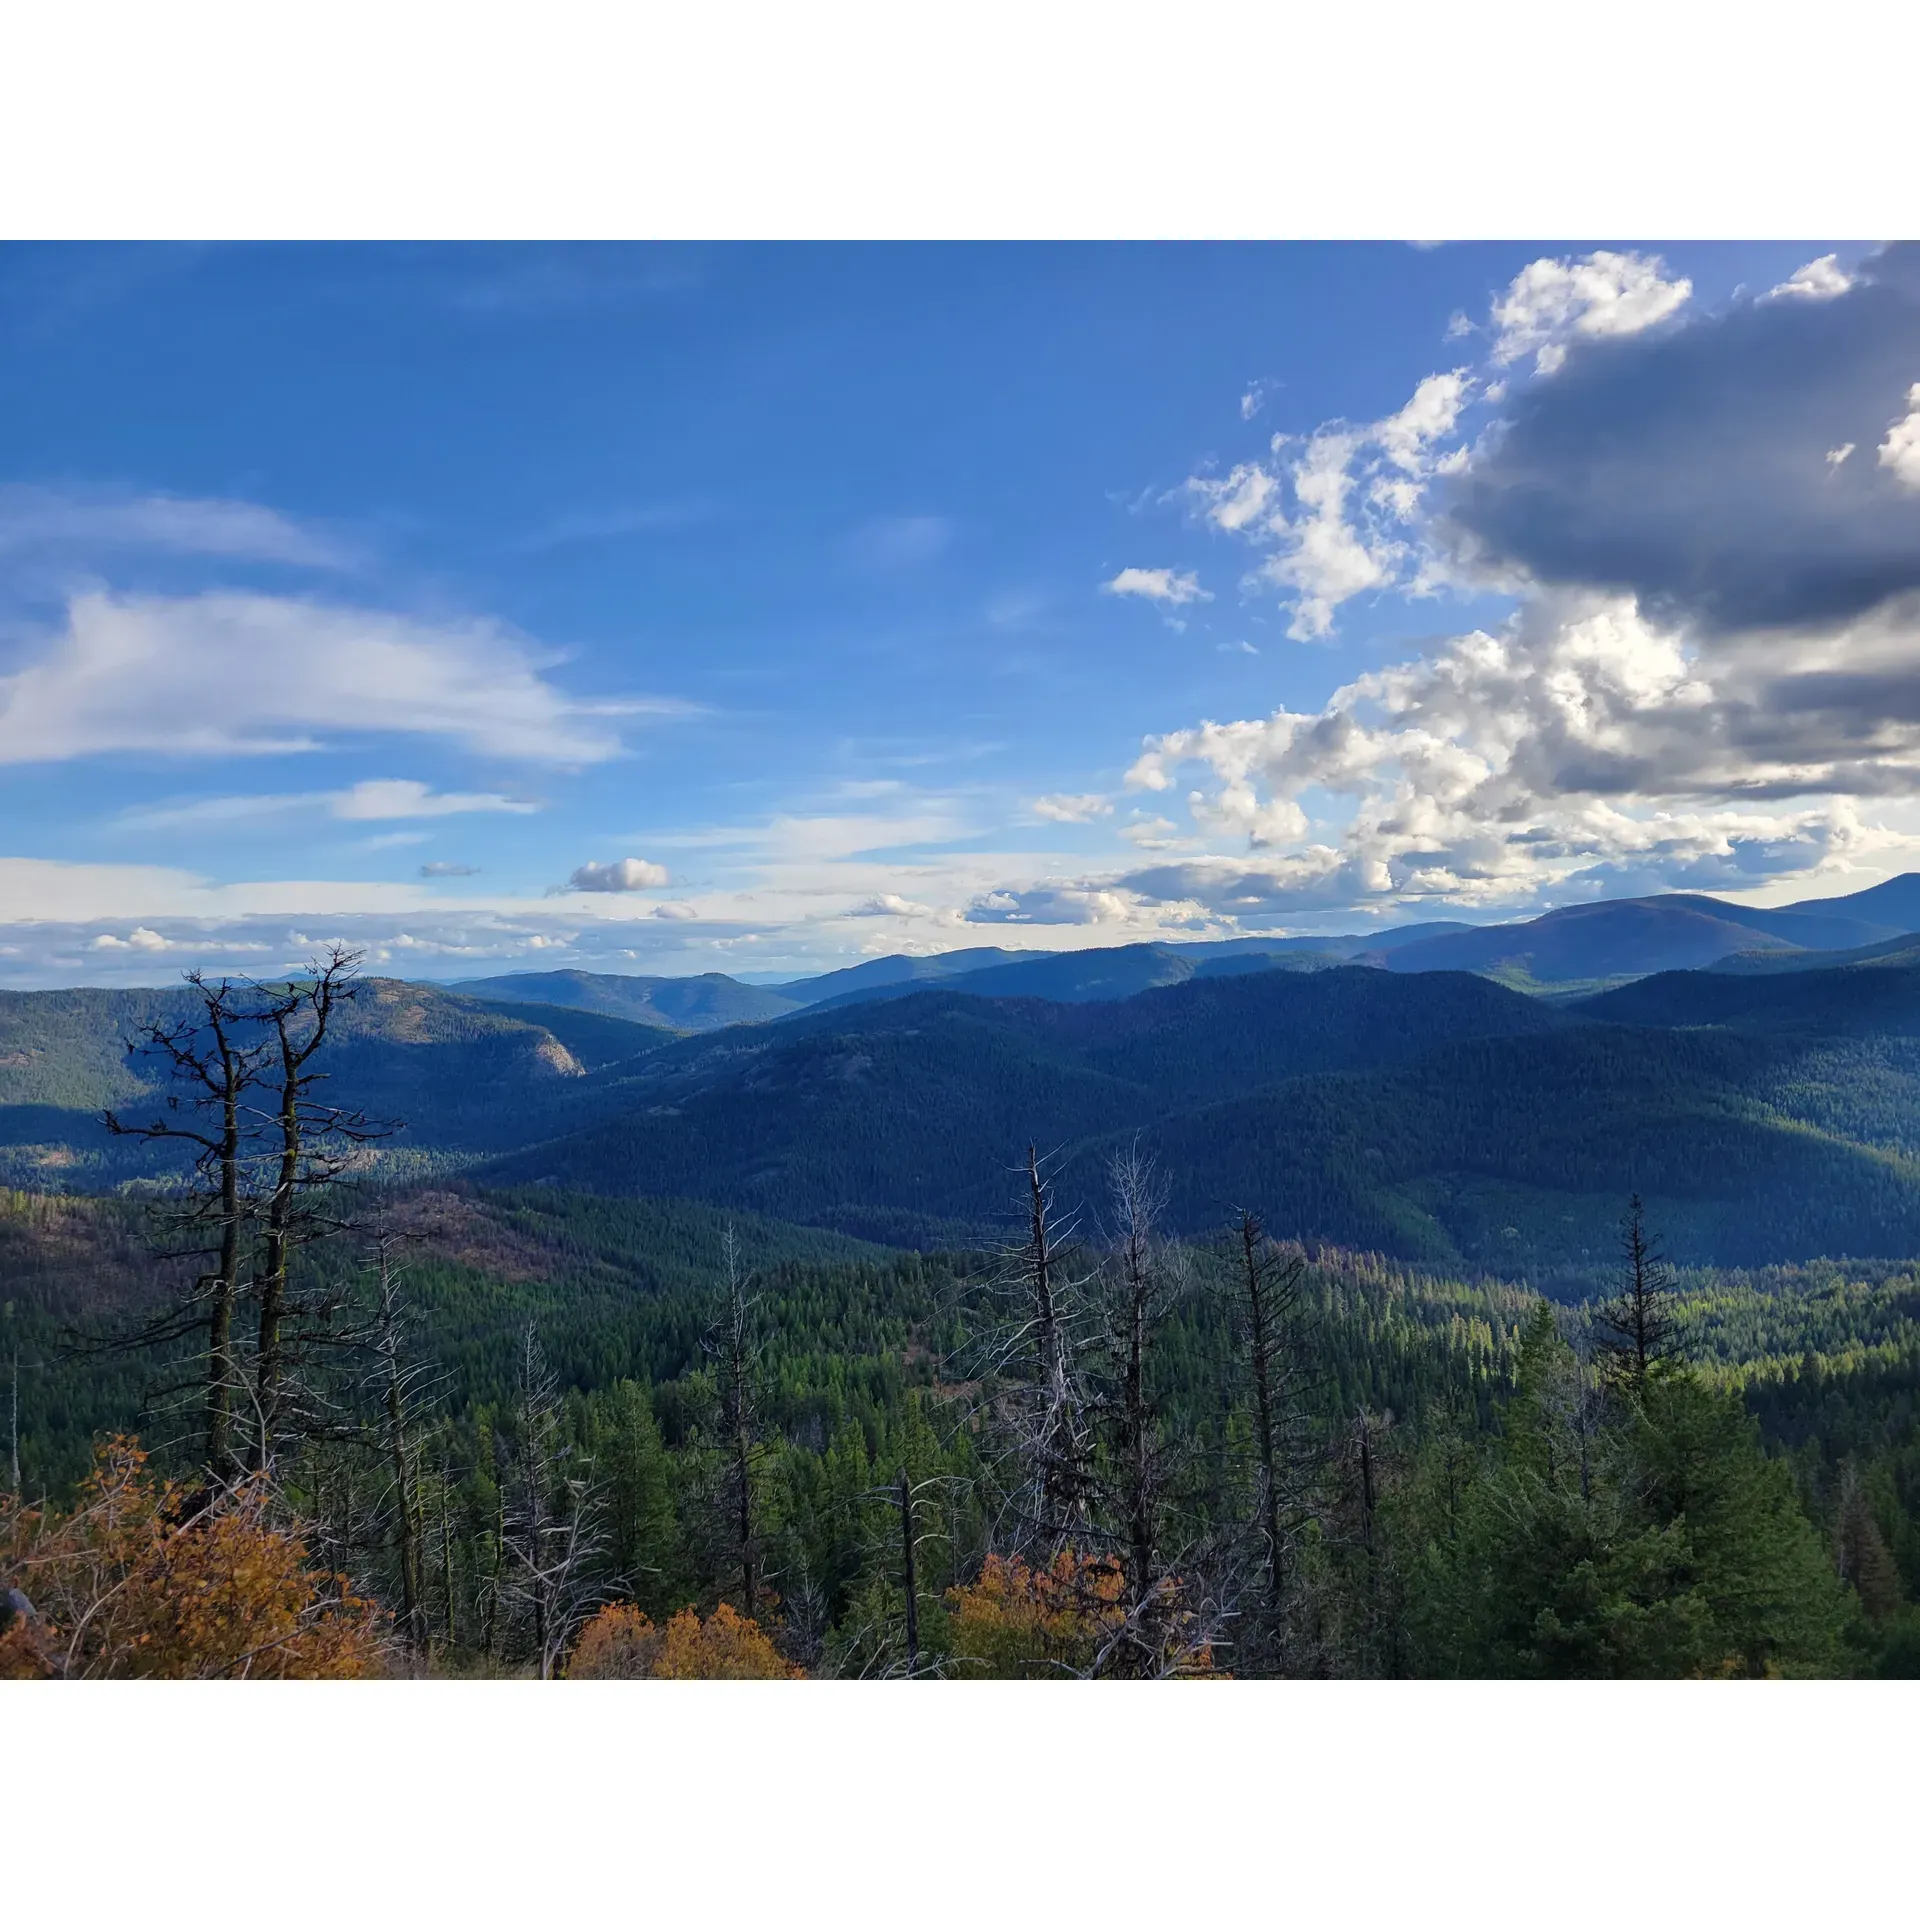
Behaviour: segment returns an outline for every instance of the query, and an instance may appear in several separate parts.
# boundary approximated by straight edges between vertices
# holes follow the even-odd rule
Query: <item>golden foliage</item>
[[[1067,1553],[1059,1554],[1050,1566],[1034,1569],[1020,1559],[990,1555],[972,1584],[950,1590],[948,1598],[954,1610],[954,1670],[962,1677],[1016,1679],[1071,1677],[1091,1664],[1103,1626],[1113,1628],[1123,1619],[1124,1578],[1115,1562]]]
[[[757,1622],[741,1616],[724,1602],[703,1623],[691,1608],[679,1612],[660,1629],[640,1609],[624,1604],[607,1605],[585,1625],[575,1645],[566,1673],[569,1679],[795,1679],[804,1677],[803,1669],[786,1661]]]
[[[1192,1616],[1183,1606],[1178,1582],[1161,1580],[1141,1608],[1128,1609],[1124,1571],[1116,1560],[1063,1551],[1046,1567],[1034,1569],[1019,1557],[989,1556],[974,1582],[948,1592],[954,1623],[954,1671],[957,1677],[999,1679],[1071,1678],[1097,1672],[1116,1678],[1145,1671],[1217,1678],[1209,1645],[1187,1643]]]
[[[68,1513],[0,1503],[0,1577],[22,1586],[37,1609],[37,1621],[17,1621],[0,1645],[0,1677],[344,1678],[372,1676],[382,1670],[377,1614],[371,1603],[352,1594],[346,1582],[307,1566],[303,1534],[274,1514],[269,1489],[256,1479],[206,1500],[154,1479],[138,1446],[122,1435],[103,1441],[76,1505]]]

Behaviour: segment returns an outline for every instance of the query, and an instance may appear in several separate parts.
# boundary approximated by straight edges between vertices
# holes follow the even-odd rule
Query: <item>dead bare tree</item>
[[[761,1546],[757,1517],[761,1440],[756,1383],[761,1355],[756,1292],[740,1257],[736,1231],[730,1221],[724,1230],[722,1292],[718,1316],[704,1337],[703,1348],[715,1362],[720,1404],[722,1462],[721,1485],[733,1553],[738,1570],[743,1614],[755,1618],[761,1606],[760,1574]]]
[[[4,1319],[9,1332],[10,1394],[9,1419],[9,1480],[11,1496],[16,1503],[21,1499],[22,1480],[19,1443],[19,1379],[20,1365],[19,1338],[15,1324],[16,1312],[15,1302],[9,1300],[0,1304],[0,1319]]]
[[[1074,1222],[1060,1215],[1038,1148],[1030,1146],[1024,1173],[1025,1233],[1000,1251],[992,1281],[996,1302],[982,1370],[992,1383],[991,1408],[1004,1436],[1002,1473],[1011,1484],[1005,1501],[1011,1549],[1045,1564],[1090,1536],[1090,1465],[1093,1448],[1083,1364],[1085,1301],[1069,1258]]]
[[[429,1637],[425,1590],[422,1460],[426,1442],[426,1424],[440,1384],[430,1368],[411,1354],[409,1313],[403,1288],[409,1265],[403,1256],[407,1237],[383,1221],[374,1228],[372,1258],[376,1295],[372,1348],[379,1402],[378,1433],[391,1484],[388,1490],[399,1591],[398,1624],[416,1653],[425,1653]]]
[[[144,1323],[122,1345],[155,1348],[198,1337],[201,1463],[210,1486],[228,1485],[236,1476],[234,1425],[243,1376],[236,1348],[236,1317],[242,1294],[246,1235],[258,1209],[250,1162],[249,1101],[265,1070],[266,1053],[245,988],[225,979],[213,983],[197,968],[184,977],[198,1004],[191,1016],[145,1022],[126,1043],[129,1058],[152,1057],[164,1062],[176,1090],[167,1094],[164,1114],[134,1121],[109,1108],[101,1118],[114,1135],[150,1142],[181,1142],[195,1150],[186,1197],[161,1205],[162,1231],[200,1241],[189,1252],[210,1264],[190,1278],[184,1296]]]
[[[264,1122],[271,1153],[271,1172],[262,1210],[260,1251],[253,1279],[256,1325],[250,1470],[267,1470],[283,1440],[326,1417],[314,1401],[311,1376],[300,1364],[341,1342],[334,1322],[345,1302],[335,1291],[298,1299],[292,1288],[292,1260],[297,1249],[346,1230],[352,1221],[335,1203],[336,1190],[366,1146],[396,1130],[358,1110],[322,1101],[317,1091],[328,1076],[319,1060],[343,1008],[354,1000],[361,954],[335,945],[298,980],[255,987],[260,1025],[267,1030],[266,1064],[258,1077],[271,1105]]]
[[[1294,1537],[1306,1519],[1313,1468],[1303,1392],[1305,1376],[1298,1339],[1300,1288],[1307,1264],[1303,1253],[1273,1247],[1258,1216],[1243,1209],[1237,1221],[1240,1332],[1252,1397],[1257,1604],[1249,1607],[1245,1637],[1254,1658],[1276,1659],[1290,1597],[1287,1590],[1289,1554]]]
[[[1161,1411],[1150,1376],[1156,1340],[1183,1293],[1187,1273],[1179,1252],[1160,1231],[1166,1203],[1166,1180],[1135,1144],[1112,1156],[1107,1172],[1113,1219],[1110,1246],[1093,1279],[1104,1380],[1094,1417],[1106,1431],[1111,1522],[1106,1529],[1124,1560],[1130,1608],[1151,1592],[1162,1575],[1162,1525],[1169,1475]]]
[[[524,1329],[516,1387],[514,1456],[502,1478],[500,1599],[510,1622],[522,1628],[543,1680],[556,1676],[574,1634],[601,1595],[597,1501],[590,1473],[581,1471],[564,1436],[559,1389],[531,1322]]]

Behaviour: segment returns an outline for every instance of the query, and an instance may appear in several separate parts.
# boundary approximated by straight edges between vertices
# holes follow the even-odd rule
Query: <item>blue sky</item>
[[[330,936],[365,944],[382,970],[442,978],[536,964],[663,972],[812,970],[878,952],[983,944],[1059,946],[1522,913],[1565,900],[1693,885],[1767,901],[1857,886],[1911,864],[1920,703],[1903,715],[1920,568],[1920,440],[1901,437],[1920,372],[1911,263],[1857,244],[1653,245],[29,247],[0,248],[0,984],[163,978],[190,964],[272,971]]]

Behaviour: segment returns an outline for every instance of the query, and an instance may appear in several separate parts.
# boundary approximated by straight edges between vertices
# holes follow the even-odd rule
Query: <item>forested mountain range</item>
[[[1174,1224],[1207,1232],[1242,1203],[1265,1211],[1277,1231],[1422,1261],[1512,1272],[1579,1266],[1597,1256],[1622,1193],[1638,1188],[1662,1208],[1674,1253],[1699,1262],[1901,1256],[1920,1243],[1920,973],[1897,953],[1805,971],[1664,973],[1582,998],[1549,1000],[1470,973],[1265,964],[1273,955],[1219,954],[1223,969],[1124,997],[1002,998],[935,985],[847,1000],[693,1035],[577,1007],[483,999],[415,983],[371,979],[341,1021],[328,1097],[406,1125],[372,1150],[391,1177],[456,1174],[489,1186],[557,1185],[612,1195],[676,1195],[909,1246],[965,1244],[999,1219],[1014,1192],[1007,1169],[1030,1142],[1057,1156],[1063,1195],[1079,1199],[1113,1143],[1137,1137],[1168,1168]],[[109,1105],[136,1123],[161,1098],[158,1062],[126,1053],[125,1036],[183,1002],[164,993],[75,991],[0,996],[0,1173],[14,1185],[96,1190],[178,1169],[180,1154],[110,1135],[97,1117]]]

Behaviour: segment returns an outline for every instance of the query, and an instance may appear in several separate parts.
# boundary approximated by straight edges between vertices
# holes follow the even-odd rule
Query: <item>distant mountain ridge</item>
[[[456,991],[478,998],[573,1006],[684,1033],[792,1017],[807,1010],[941,990],[999,998],[1022,997],[1078,1002],[1116,998],[1232,972],[1365,965],[1402,973],[1459,971],[1489,974],[1520,985],[1595,987],[1666,971],[1761,965],[1828,965],[1843,954],[1865,959],[1920,931],[1920,874],[1907,874],[1846,896],[1763,909],[1692,893],[1584,903],[1514,923],[1485,927],[1456,922],[1409,923],[1364,935],[1280,935],[1193,942],[1154,942],[1054,952],[984,947],[931,955],[891,955],[808,978],[749,984],[719,973],[682,978],[594,974],[574,969],[456,982]]]
[[[452,983],[452,991],[476,999],[570,1008],[615,1017],[674,1032],[707,1031],[722,1026],[769,1020],[798,1009],[804,1002],[773,990],[747,985],[721,973],[667,977],[599,974],[573,969],[527,972]]]

